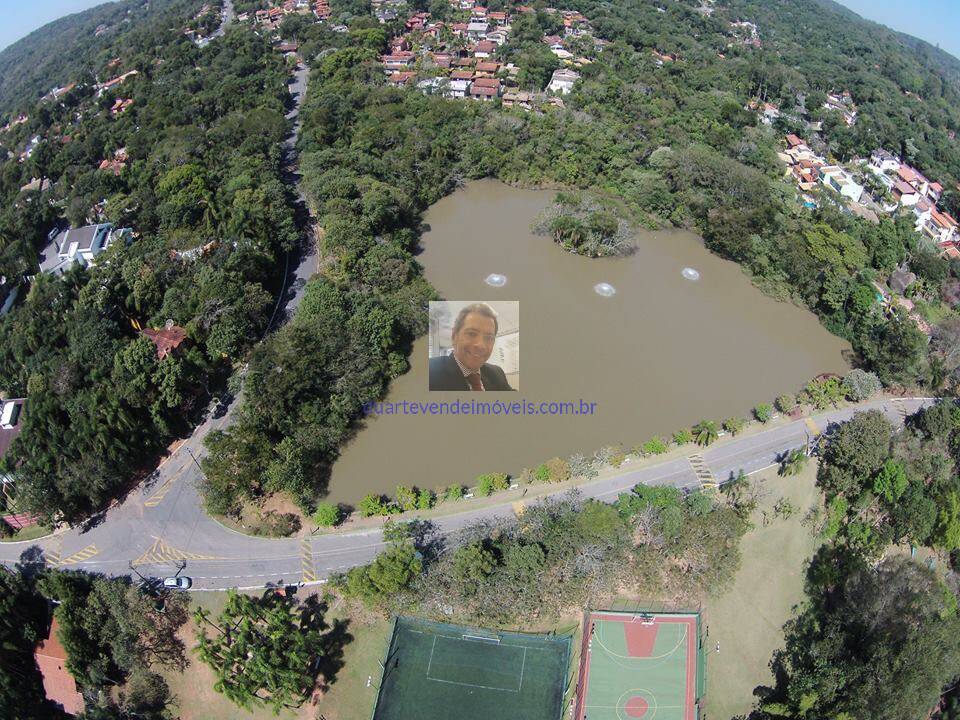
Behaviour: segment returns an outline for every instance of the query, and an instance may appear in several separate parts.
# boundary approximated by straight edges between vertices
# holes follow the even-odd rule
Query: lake
[[[456,482],[470,484],[480,472],[516,473],[550,458],[581,452],[587,455],[606,445],[621,443],[627,448],[705,419],[721,420],[734,415],[747,416],[754,405],[797,390],[817,374],[849,370],[844,354],[850,344],[826,331],[811,312],[764,296],[737,265],[711,254],[696,235],[682,231],[637,232],[635,254],[625,258],[588,259],[565,252],[549,238],[531,233],[531,222],[556,194],[552,191],[516,189],[490,179],[473,183],[436,203],[426,214],[420,259],[428,279],[446,300],[519,300],[519,363],[522,393],[429,393],[426,336],[415,343],[409,372],[392,384],[386,402],[466,399],[594,402],[597,410],[592,416],[382,416],[368,419],[333,467],[329,488],[331,501],[354,502],[370,491],[391,494],[398,483],[436,489]],[[507,277],[503,287],[491,287],[483,281],[493,272]],[[594,291],[598,283],[609,283],[617,292],[608,298]],[[696,269],[700,279],[685,279],[683,269]]]

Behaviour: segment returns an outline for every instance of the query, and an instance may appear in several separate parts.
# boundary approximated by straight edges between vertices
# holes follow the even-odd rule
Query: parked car
[[[192,586],[192,578],[185,576],[177,576],[175,577],[168,577],[163,579],[163,585],[165,588],[186,590]]]

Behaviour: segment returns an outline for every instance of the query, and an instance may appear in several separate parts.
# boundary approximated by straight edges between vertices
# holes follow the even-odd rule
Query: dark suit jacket
[[[470,386],[452,355],[431,358],[429,362],[429,390],[434,391],[470,391]],[[504,372],[499,366],[486,363],[480,369],[481,380],[486,391],[509,391],[514,389],[509,385]]]

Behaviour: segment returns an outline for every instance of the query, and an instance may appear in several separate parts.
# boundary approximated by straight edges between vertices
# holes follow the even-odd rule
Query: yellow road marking
[[[98,554],[99,551],[94,544],[92,544],[56,563],[59,566],[64,566],[85,561]]]
[[[51,544],[43,549],[44,556],[48,564],[52,566],[56,566],[60,564],[61,560],[61,554],[63,539],[63,535],[57,537],[50,543]]]
[[[166,495],[173,486],[175,478],[170,478],[159,488],[160,489],[144,502],[144,507],[155,507],[160,504]]]
[[[817,424],[814,422],[812,418],[805,418],[805,423],[807,427],[815,437],[821,434],[821,431]]]
[[[136,564],[160,564],[188,560],[209,560],[228,559],[224,558],[194,553],[181,550],[170,545],[160,538],[153,536],[154,541],[150,547],[139,557],[133,562]]]
[[[312,547],[308,539],[302,539],[300,546],[301,570],[303,582],[314,582],[317,578],[313,555]]]

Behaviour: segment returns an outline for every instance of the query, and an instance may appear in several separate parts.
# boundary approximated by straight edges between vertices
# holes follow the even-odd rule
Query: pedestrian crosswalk
[[[154,536],[154,541],[148,549],[133,562],[137,564],[162,564],[190,560],[211,560],[226,559],[220,557],[184,551],[172,546],[159,537]]]
[[[317,579],[317,574],[313,556],[312,546],[308,538],[304,538],[301,542],[300,546],[301,574],[303,582],[315,582]]]
[[[702,488],[716,488],[719,484],[714,477],[712,472],[701,455],[699,453],[691,455],[687,458]]]
[[[51,562],[52,565],[62,567],[86,561],[100,553],[95,544],[90,544],[79,551],[65,558],[59,560],[55,563]],[[50,560],[48,555],[48,562]]]

